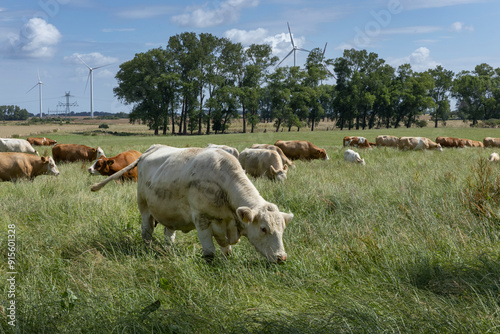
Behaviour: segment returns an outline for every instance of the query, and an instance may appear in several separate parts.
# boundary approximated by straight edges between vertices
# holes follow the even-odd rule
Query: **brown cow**
[[[15,181],[19,179],[26,179],[33,180],[36,176],[43,175],[59,175],[59,171],[52,157],[41,157],[26,153],[10,152],[0,153],[0,181]]]
[[[96,171],[105,176],[109,176],[114,174],[130,164],[136,160],[141,156],[141,152],[133,150],[129,150],[121,153],[113,157],[107,158],[103,156],[96,160],[92,166],[88,168],[88,172],[94,175]],[[123,180],[128,179],[132,179],[137,183],[137,168],[133,168],[133,169],[125,173],[121,178]]]
[[[388,135],[380,135],[376,137],[376,145],[381,147],[385,146],[386,147],[396,147],[397,149],[399,142],[399,137]]]
[[[479,141],[472,140],[468,139],[461,139],[465,141],[465,146],[468,147],[480,147],[480,148],[484,147],[483,142]]]
[[[375,146],[377,144],[375,143],[370,143],[365,137],[349,136],[345,136],[343,140],[343,145],[344,147],[349,146],[361,148],[371,148],[371,146]]]
[[[484,147],[500,147],[500,138],[485,137],[483,140],[483,143]]]
[[[458,148],[462,148],[466,146],[466,140],[461,138],[447,137],[437,137],[435,142],[439,144],[443,147]]]
[[[57,142],[54,140],[44,137],[28,137],[27,140],[31,145],[44,146],[51,146],[56,144]]]
[[[286,156],[280,148],[274,145],[268,144],[254,144],[250,147],[253,149],[264,149],[273,150],[277,152],[282,160],[282,164],[285,165],[285,164],[289,166],[291,168],[295,168],[295,164]]]
[[[320,159],[329,160],[328,156],[325,149],[316,146],[308,141],[295,140],[293,141],[286,141],[278,140],[274,145],[280,148],[287,157],[293,160],[302,159],[300,160],[305,160]]]
[[[101,156],[105,156],[103,151],[100,147],[94,148],[88,146],[75,144],[58,144],[52,147],[52,154],[55,162],[68,161],[66,162],[83,161],[93,161],[97,159]]]

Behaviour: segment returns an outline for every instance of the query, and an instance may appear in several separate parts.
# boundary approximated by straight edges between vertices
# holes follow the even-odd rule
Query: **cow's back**
[[[97,151],[89,146],[76,144],[56,144],[52,149],[53,157],[56,162],[65,161],[69,162],[82,161],[91,161],[97,159]]]

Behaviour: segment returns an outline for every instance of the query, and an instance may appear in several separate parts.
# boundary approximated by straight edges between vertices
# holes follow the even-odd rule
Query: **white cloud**
[[[474,27],[471,25],[466,25],[462,22],[458,21],[451,24],[450,29],[450,31],[455,32],[461,32],[465,31],[468,32],[472,32],[474,31]]]
[[[240,13],[243,9],[257,6],[260,0],[226,0],[221,2],[220,2],[218,7],[212,8],[207,4],[200,6],[193,6],[187,8],[188,13],[175,16],[172,19],[173,22],[178,24],[181,26],[185,26],[203,28],[216,26],[224,24],[236,22],[240,15]]]
[[[424,34],[436,32],[441,30],[444,28],[437,26],[410,26],[408,27],[404,27],[391,29],[387,29],[381,30],[381,34],[389,35],[404,34]]]
[[[106,66],[118,62],[118,58],[105,56],[98,52],[91,53],[85,54],[73,53],[73,55],[64,57],[63,61],[68,64],[83,65],[82,60],[91,67]]]
[[[268,32],[265,28],[259,28],[258,29],[249,31],[236,29],[232,29],[225,32],[225,37],[229,38],[232,42],[241,43],[244,45],[248,45],[260,43],[263,43],[266,38],[267,38]]]
[[[146,19],[158,16],[166,15],[170,14],[174,11],[171,6],[144,6],[140,7],[127,8],[117,13],[118,16],[123,18],[130,19]]]
[[[408,10],[428,8],[435,8],[452,6],[459,5],[479,3],[484,3],[490,0],[421,0],[417,1],[413,0],[399,0],[403,9]]]
[[[63,36],[54,25],[48,23],[44,20],[40,18],[32,18],[25,24],[24,24],[18,34],[12,35],[9,37],[10,51],[14,56],[26,58],[50,58],[55,54],[57,45]]]
[[[418,72],[427,71],[428,69],[435,68],[439,63],[432,59],[429,48],[424,47],[420,47],[411,53],[409,56],[397,59],[388,59],[388,63],[395,67],[397,67],[402,64],[409,63],[412,67],[413,70]]]

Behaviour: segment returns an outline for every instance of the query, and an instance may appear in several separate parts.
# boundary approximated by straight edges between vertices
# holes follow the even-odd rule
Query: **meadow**
[[[196,136],[96,135],[55,132],[46,135],[60,143],[75,143],[102,147],[108,157],[133,148],[142,152],[155,143],[181,147],[204,146],[208,143],[227,144],[242,150],[254,143],[273,143],[278,139],[306,139],[327,150],[330,161],[296,162],[296,169],[289,170],[287,182],[277,183],[264,178],[250,178],[265,199],[278,205],[281,211],[295,214],[284,233],[284,243],[289,259],[284,265],[270,264],[244,238],[234,247],[232,256],[225,260],[218,249],[214,262],[209,264],[202,259],[201,246],[195,231],[177,234],[175,245],[169,249],[164,248],[163,229],[156,228],[153,249],[147,251],[141,238],[140,217],[135,200],[136,185],[131,182],[109,184],[99,192],[91,193],[90,186],[105,177],[87,175],[88,163],[59,164],[59,177],[40,176],[32,182],[0,183],[0,267],[3,273],[9,272],[7,243],[9,230],[16,226],[15,277],[16,327],[8,324],[9,284],[5,277],[0,282],[1,330],[6,333],[494,333],[500,332],[500,266],[499,165],[487,163],[487,156],[499,149],[446,149],[442,151],[401,151],[390,148],[357,150],[366,161],[366,166],[348,165],[343,160],[342,138],[347,135],[361,135],[372,141],[380,134],[426,136],[434,140],[438,135],[482,140],[485,136],[500,137],[497,129],[456,128],[388,129],[390,130],[292,132]],[[50,149],[39,148],[40,153],[51,154]]]

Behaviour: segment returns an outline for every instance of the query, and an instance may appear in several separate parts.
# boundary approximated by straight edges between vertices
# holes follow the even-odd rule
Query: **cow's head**
[[[358,163],[364,166],[365,165],[366,165],[364,158],[360,159],[362,158],[356,158],[356,163]]]
[[[94,175],[96,171],[103,175],[108,175],[107,173],[109,172],[109,168],[114,162],[113,160],[109,160],[105,158],[107,157],[102,156],[96,160],[93,165],[88,168],[88,172],[93,175]]]
[[[281,170],[279,170],[275,169],[271,164],[270,167],[270,174],[271,174],[273,179],[279,181],[284,182],[287,178],[287,174],[288,166],[285,164]]]
[[[282,239],[283,233],[287,224],[293,218],[293,214],[280,212],[275,204],[267,203],[259,207],[252,209],[248,207],[239,207],[236,211],[238,218],[245,226],[245,232],[242,234],[246,235],[251,244],[255,247],[257,251],[263,255],[271,262],[284,262],[288,258],[284,248]]]
[[[319,148],[313,151],[313,158],[318,159],[329,160],[329,158],[327,154],[325,149],[321,148]]]
[[[44,174],[58,176],[60,173],[52,157],[48,157],[44,156],[40,158],[43,164],[46,168],[46,172],[44,172]]]

